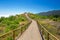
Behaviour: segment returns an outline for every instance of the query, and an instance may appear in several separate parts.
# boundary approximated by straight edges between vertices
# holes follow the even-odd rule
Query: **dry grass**
[[[60,38],[60,34],[59,36],[58,33],[60,31],[56,31],[58,30],[56,25],[55,27],[56,24],[57,23],[51,20],[47,19],[43,20],[45,19],[43,19],[39,21],[42,25],[44,25],[45,28],[54,35],[58,37],[59,38]]]

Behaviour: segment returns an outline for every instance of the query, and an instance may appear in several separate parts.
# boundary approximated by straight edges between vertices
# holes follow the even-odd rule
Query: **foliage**
[[[12,15],[8,17],[1,17],[0,20],[0,27],[3,27],[4,28],[3,32],[8,32],[8,31],[16,29],[18,26],[19,28],[19,23],[23,21],[26,21],[27,19],[24,14],[20,14],[22,15],[18,15],[14,16]],[[2,30],[1,28],[0,30]]]
[[[30,18],[35,19],[49,19],[55,21],[59,21],[60,23],[60,16],[56,15],[44,16],[36,14],[29,14],[30,16]]]

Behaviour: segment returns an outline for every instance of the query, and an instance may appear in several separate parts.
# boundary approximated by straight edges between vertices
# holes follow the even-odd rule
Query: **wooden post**
[[[13,31],[13,40],[15,40],[15,31]]]
[[[22,26],[21,28],[21,35],[22,33]]]
[[[27,25],[25,28],[26,31],[27,27]]]
[[[49,40],[49,33],[47,33],[47,40]]]
[[[42,35],[44,35],[44,29],[42,27]]]

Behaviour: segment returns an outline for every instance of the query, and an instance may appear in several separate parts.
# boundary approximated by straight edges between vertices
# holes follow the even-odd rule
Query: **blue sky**
[[[60,0],[0,0],[0,16],[5,16],[18,14],[24,12],[30,12],[37,13],[46,11],[53,10],[60,10]]]

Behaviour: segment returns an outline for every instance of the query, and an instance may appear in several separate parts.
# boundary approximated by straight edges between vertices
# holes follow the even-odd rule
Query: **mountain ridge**
[[[53,10],[51,11],[43,12],[37,13],[40,15],[47,16],[52,15],[56,15],[60,16],[60,10]]]

